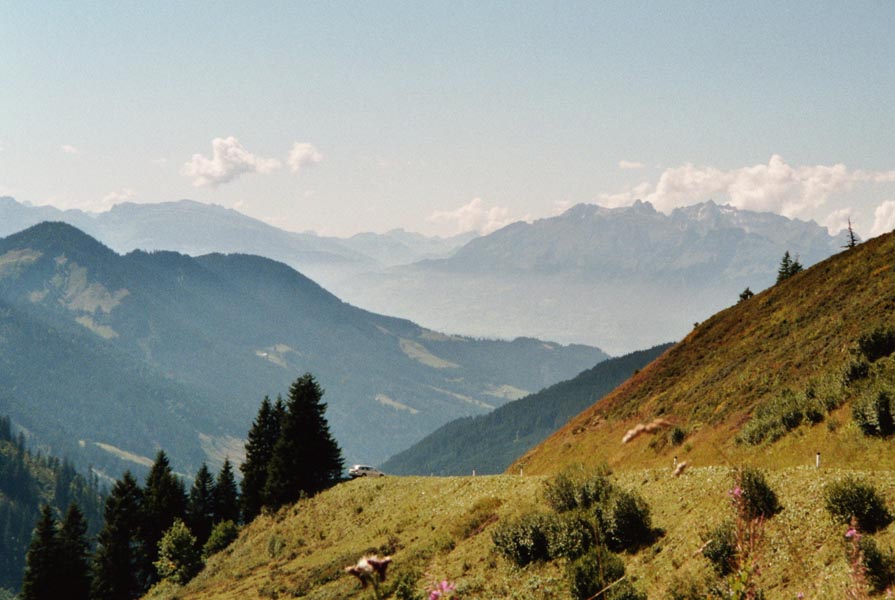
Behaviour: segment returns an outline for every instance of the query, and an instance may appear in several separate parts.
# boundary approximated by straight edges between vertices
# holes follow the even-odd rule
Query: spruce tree
[[[214,492],[214,524],[228,520],[238,524],[240,513],[239,494],[232,465],[229,460],[230,459],[226,457],[215,483]],[[201,540],[203,546],[206,540]]]
[[[130,472],[126,472],[121,479],[114,485],[106,502],[104,514],[105,523],[97,538],[98,545],[93,562],[92,599],[97,600],[130,600],[139,596],[142,591],[142,582],[148,576],[143,572],[145,560],[141,557],[142,545],[139,540],[142,497],[142,493],[136,480]]]
[[[252,521],[260,512],[265,503],[264,493],[270,461],[273,455],[273,449],[279,436],[280,426],[285,410],[282,400],[278,398],[276,407],[272,406],[269,398],[264,396],[257,416],[249,432],[245,447],[246,457],[240,468],[243,474],[241,499],[240,497],[243,520],[247,523]]]
[[[858,239],[853,229],[851,221],[849,216],[848,220],[847,235],[847,239],[846,246],[843,247],[847,249],[852,249],[856,247],[858,243]]]
[[[197,473],[188,498],[185,523],[202,546],[206,542],[211,532],[215,519],[215,485],[214,480],[206,464],[203,463]]]
[[[21,596],[22,600],[52,600],[64,597],[57,578],[57,564],[59,560],[60,554],[56,523],[52,508],[48,505],[44,505],[29,547],[26,557],[26,568],[23,581]]]
[[[324,416],[326,404],[322,402],[323,391],[310,373],[306,373],[291,385],[279,438],[275,444],[265,487],[265,496],[268,504],[275,509],[297,500],[302,495],[312,495],[335,483],[341,476],[343,464],[340,448],[330,434],[328,424]]]
[[[141,539],[143,544],[144,560],[143,568],[149,576],[143,584],[147,586],[157,581],[157,574],[152,565],[158,558],[158,544],[166,530],[173,524],[174,519],[184,519],[187,500],[183,483],[174,475],[165,452],[161,450],[156,454],[156,459],[147,477],[143,495],[143,513]]]
[[[57,571],[61,589],[65,592],[65,599],[70,600],[89,600],[91,585],[88,560],[89,556],[89,547],[87,539],[87,522],[79,507],[73,503],[70,504],[58,534],[60,555]]]
[[[791,276],[792,260],[789,251],[787,250],[784,255],[778,268],[777,279],[777,284]]]

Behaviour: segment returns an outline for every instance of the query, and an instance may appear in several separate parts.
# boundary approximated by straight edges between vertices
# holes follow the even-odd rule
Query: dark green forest
[[[78,473],[73,465],[67,461],[28,450],[24,434],[14,435],[9,417],[1,417],[0,422],[0,532],[3,542],[0,546],[0,597],[19,591],[25,567],[25,556],[43,505],[48,505],[57,517],[63,516],[71,504],[77,504],[86,518],[89,535],[96,535],[102,523],[103,500],[97,480]]]
[[[443,426],[410,448],[394,456],[381,466],[386,472],[403,475],[468,475],[474,470],[479,474],[494,474],[504,472],[514,460],[562,426],[572,417],[597,401],[665,351],[672,344],[665,344],[601,362],[570,380],[559,383],[501,407],[486,415],[457,419]]]

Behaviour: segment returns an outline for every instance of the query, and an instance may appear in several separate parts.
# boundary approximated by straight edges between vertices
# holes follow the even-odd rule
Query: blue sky
[[[740,2],[449,2],[256,2],[0,2],[0,192],[31,203],[100,211],[119,201],[156,202],[186,198],[231,207],[286,229],[341,235],[397,227],[445,235],[472,228],[485,232],[512,220],[546,217],[580,201],[619,206],[644,197],[663,210],[708,199],[838,226],[850,215],[863,237],[895,228],[895,2]]]

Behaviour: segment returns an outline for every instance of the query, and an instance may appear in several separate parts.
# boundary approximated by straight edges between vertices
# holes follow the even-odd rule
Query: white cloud
[[[303,143],[295,142],[287,159],[287,163],[293,173],[297,173],[306,167],[310,167],[315,165],[323,160],[324,156],[316,147],[309,143]]]
[[[227,138],[215,138],[212,142],[213,155],[210,159],[196,153],[181,169],[181,174],[193,178],[193,186],[198,187],[207,186],[216,187],[221,184],[226,183],[245,173],[269,173],[281,167],[280,160],[259,157],[252,154],[243,147],[235,137],[231,136]]]
[[[454,233],[462,233],[474,230],[483,235],[490,233],[515,221],[509,215],[509,209],[505,207],[485,207],[481,198],[476,197],[467,204],[452,211],[436,211],[426,220],[429,222],[450,224],[454,225]]]
[[[789,165],[778,155],[772,155],[768,163],[728,170],[708,166],[698,167],[691,163],[665,169],[654,186],[644,183],[619,193],[600,195],[601,202],[613,206],[621,206],[639,199],[651,202],[658,210],[669,212],[677,207],[689,205],[711,199],[729,203],[737,208],[778,213],[791,218],[824,205],[831,196],[852,189],[855,184],[866,182],[880,183],[895,181],[895,171],[877,172],[849,170],[844,164],[796,166]]]
[[[846,207],[834,211],[821,223],[826,226],[830,235],[835,235],[848,228],[849,220],[855,216],[852,208]]]
[[[101,205],[106,208],[110,207],[114,205],[128,201],[134,198],[137,194],[132,190],[127,188],[123,188],[120,190],[114,191],[104,196],[101,202]]]
[[[74,155],[80,154],[81,150],[73,145],[64,144],[60,146],[60,150],[65,154]]]
[[[875,210],[874,215],[874,222],[871,231],[871,238],[895,230],[895,201],[888,200],[879,205]]]
[[[620,160],[618,163],[618,168],[625,170],[632,170],[643,169],[646,165],[643,163],[638,161]]]

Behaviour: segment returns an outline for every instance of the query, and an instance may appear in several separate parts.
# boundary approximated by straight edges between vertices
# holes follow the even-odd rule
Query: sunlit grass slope
[[[616,469],[651,467],[670,464],[673,454],[698,466],[745,462],[775,467],[811,464],[818,450],[830,466],[862,468],[870,463],[877,467],[895,467],[895,454],[890,445],[862,438],[849,425],[848,405],[867,385],[847,386],[842,377],[855,356],[856,343],[860,335],[895,323],[895,235],[887,234],[841,253],[745,301],[739,302],[695,327],[687,337],[646,368],[517,461],[509,473],[523,467],[529,473],[553,473],[574,461],[594,464],[605,461]],[[735,438],[757,409],[789,392],[826,394],[845,407],[825,417],[826,424],[801,427],[773,444],[739,445]],[[629,428],[663,418],[684,430],[687,439],[676,448],[659,435],[645,435],[624,445],[620,441]],[[892,373],[891,358],[881,360],[877,370]]]
[[[161,587],[149,596],[158,599],[203,599],[306,598],[311,599],[372,598],[370,590],[362,590],[355,579],[342,571],[366,552],[393,555],[384,597],[394,598],[395,585],[404,579],[420,597],[427,583],[445,578],[455,582],[464,599],[568,599],[563,560],[517,568],[493,551],[491,533],[499,522],[532,510],[543,509],[543,477],[506,475],[490,477],[438,478],[391,478],[348,482],[273,516],[261,517],[249,526],[229,549],[212,558],[204,572],[184,588]],[[640,493],[652,507],[653,524],[665,533],[654,545],[633,555],[624,555],[629,578],[652,598],[663,598],[683,580],[700,581],[709,575],[709,562],[700,555],[701,535],[731,515],[728,494],[733,479],[727,466],[691,469],[676,479],[668,468],[617,472],[617,484]],[[847,474],[837,469],[801,467],[770,471],[768,479],[785,509],[767,523],[760,582],[768,598],[794,598],[800,591],[808,598],[841,598],[848,576],[843,540],[844,528],[833,523],[823,508],[823,485]],[[891,502],[895,501],[895,474],[888,472],[862,472]],[[875,536],[884,547],[895,540],[892,532]]]

